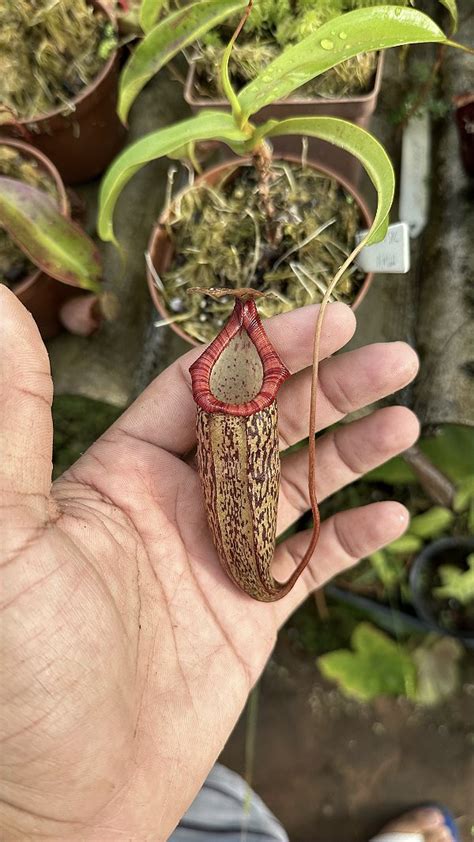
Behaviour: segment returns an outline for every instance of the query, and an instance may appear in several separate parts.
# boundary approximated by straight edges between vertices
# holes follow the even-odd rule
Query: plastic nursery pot
[[[329,584],[324,589],[326,594],[339,602],[358,608],[369,616],[377,625],[396,636],[401,633],[420,632],[426,633],[432,630],[431,626],[424,620],[415,615],[401,609],[377,601],[369,597],[358,594],[335,584]]]
[[[461,158],[465,171],[469,176],[474,177],[474,93],[472,92],[454,97],[455,115],[458,132]]]
[[[474,647],[474,628],[454,627],[446,625],[443,621],[443,605],[455,614],[457,610],[456,605],[451,606],[451,601],[440,601],[433,592],[434,588],[440,584],[438,577],[438,570],[441,565],[463,566],[469,554],[474,553],[474,537],[452,537],[438,540],[426,546],[417,558],[411,568],[409,579],[412,601],[417,615],[433,630],[440,634],[452,636],[457,638],[470,647]]]
[[[151,234],[148,246],[148,252],[154,268],[159,275],[167,271],[173,258],[173,246],[166,229],[166,224],[173,205],[179,202],[184,194],[203,183],[213,186],[221,180],[227,171],[233,170],[237,173],[240,167],[252,165],[251,158],[238,158],[219,165],[205,172],[195,180],[193,187],[188,187],[178,193],[171,206],[163,211]],[[369,228],[374,219],[364,200],[356,188],[347,180],[326,166],[315,165],[310,161],[310,166],[338,182],[344,190],[352,196],[359,209],[362,219],[362,227]],[[147,265],[147,280],[150,293],[156,308],[164,319],[172,316],[167,309],[162,296],[156,285],[150,269]],[[373,273],[367,273],[352,305],[352,309],[356,309],[364,298],[373,280]],[[197,340],[187,334],[178,323],[170,323],[170,327],[187,342],[196,347],[200,344]],[[274,160],[282,160],[293,163],[300,163],[300,157],[288,155],[282,155]]]
[[[378,59],[372,88],[368,93],[332,99],[320,97],[304,98],[296,94],[265,107],[252,117],[252,122],[258,124],[262,123],[269,119],[281,120],[301,116],[331,116],[347,120],[367,129],[376,107],[382,81],[384,61],[384,52],[378,54]],[[358,180],[362,167],[354,156],[324,141],[308,137],[308,159],[314,163],[326,166],[354,182]],[[184,92],[185,99],[194,113],[207,109],[229,110],[227,100],[207,98],[198,94],[196,90],[196,63],[190,62]],[[301,150],[301,138],[289,135],[272,139],[272,145],[277,155],[297,155]]]
[[[62,304],[78,292],[77,288],[58,281],[47,275],[41,269],[37,269],[13,286],[12,290],[18,298],[30,312],[35,320],[44,339],[53,338],[62,328],[58,315]],[[65,215],[69,215],[69,203],[65,188],[57,169],[43,153],[26,143],[9,138],[0,137],[0,146],[5,145],[17,149],[22,156],[33,158],[55,184],[59,199],[59,209]]]
[[[115,49],[94,81],[82,90],[66,107],[62,106],[31,119],[20,120],[14,124],[4,124],[3,128],[10,136],[28,138],[29,142],[43,152],[55,164],[66,184],[73,184],[89,180],[102,172],[119,151],[125,141],[126,131],[116,112],[119,70],[119,51]],[[109,10],[98,0],[89,0],[94,7],[106,16],[116,28],[115,20]]]

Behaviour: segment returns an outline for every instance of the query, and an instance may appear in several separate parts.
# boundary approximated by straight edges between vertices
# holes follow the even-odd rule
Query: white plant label
[[[408,223],[411,237],[416,238],[424,229],[428,220],[430,192],[429,187],[429,179],[431,168],[431,128],[429,115],[425,113],[410,119],[403,134],[401,162],[399,216],[401,220]]]
[[[405,221],[389,225],[386,236],[383,241],[366,247],[360,252],[355,261],[359,268],[365,272],[377,272],[389,274],[407,273],[410,269],[410,235],[408,225]],[[356,236],[356,243],[360,242],[367,232],[361,230]]]

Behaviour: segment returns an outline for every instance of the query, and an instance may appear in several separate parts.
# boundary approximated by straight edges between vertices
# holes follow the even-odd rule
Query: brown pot
[[[166,208],[162,213],[152,232],[148,245],[148,250],[152,263],[158,274],[162,274],[169,268],[173,255],[173,247],[166,229],[166,223],[170,213],[170,208]],[[349,181],[327,166],[318,165],[313,167],[326,175],[336,180],[354,199],[360,210],[363,220],[363,225],[368,229],[372,223],[374,217],[363,198],[354,186]],[[251,165],[251,158],[239,158],[232,161],[228,161],[205,172],[195,180],[194,186],[204,183],[213,186],[220,181],[224,173],[239,166]],[[169,313],[157,288],[149,268],[147,266],[147,281],[151,297],[156,308],[163,318],[171,318],[173,314]],[[356,309],[364,298],[373,279],[373,273],[367,273],[352,305],[352,309]],[[170,327],[181,337],[191,345],[198,346],[199,342],[185,333],[178,323],[170,323]],[[300,157],[289,155],[281,155],[278,159],[300,164]],[[183,194],[192,188],[187,187],[176,196],[174,203],[178,202]]]
[[[29,120],[20,120],[14,125],[2,126],[11,136],[28,138],[29,142],[43,152],[55,165],[66,183],[73,184],[86,181],[100,174],[120,150],[125,140],[126,131],[116,112],[120,55],[117,49],[109,58],[96,79],[79,93],[70,103],[75,108],[71,112],[62,106],[48,113]],[[90,0],[95,7],[103,12],[116,27],[115,21],[109,10],[98,0]]]
[[[330,99],[320,97],[302,98],[296,95],[276,102],[263,108],[252,117],[252,122],[260,124],[270,119],[280,120],[303,116],[330,116],[344,119],[364,128],[368,128],[373,113],[376,107],[382,81],[384,61],[384,52],[379,55],[372,89],[368,94]],[[326,166],[352,181],[357,181],[361,171],[361,165],[355,157],[331,144],[324,141],[308,137],[308,159],[314,163]],[[194,62],[189,67],[184,92],[185,99],[195,114],[204,109],[229,111],[229,103],[224,99],[215,100],[197,95],[195,89],[195,80],[196,66]],[[289,135],[272,139],[272,145],[276,154],[280,156],[297,155],[301,152],[301,138]]]
[[[44,339],[53,338],[62,328],[58,315],[61,306],[66,299],[77,293],[76,288],[53,279],[41,270],[37,269],[13,287],[13,291],[24,305],[32,314]],[[8,138],[0,137],[0,145],[10,146],[18,150],[22,156],[29,156],[34,158],[55,184],[59,199],[59,208],[64,215],[69,215],[69,203],[65,188],[58,171],[43,153],[26,143]]]

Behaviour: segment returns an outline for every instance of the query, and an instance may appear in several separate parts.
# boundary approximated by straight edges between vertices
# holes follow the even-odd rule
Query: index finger
[[[192,397],[189,367],[203,353],[204,347],[185,354],[156,378],[115,424],[113,428],[135,439],[150,443],[182,456],[191,450],[195,443],[195,426],[196,408]],[[313,305],[274,317],[264,322],[265,329],[271,342],[290,371],[294,373],[308,367],[312,361],[313,336],[319,307]],[[328,306],[324,322],[321,343],[321,359],[330,356],[346,344],[354,334],[356,322],[352,310],[344,304],[335,303]]]

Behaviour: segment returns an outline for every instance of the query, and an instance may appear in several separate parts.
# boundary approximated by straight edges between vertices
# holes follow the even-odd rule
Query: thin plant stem
[[[338,283],[353,261],[366,244],[367,236],[357,245],[338,271],[329,285],[320,306],[315,331],[313,349],[313,359],[310,404],[309,443],[309,462],[308,487],[311,509],[313,517],[313,528],[309,545],[298,568],[300,575],[311,559],[318,541],[320,529],[320,516],[316,490],[316,466],[317,462],[316,451],[316,425],[318,402],[318,389],[319,359],[322,328],[326,309],[332,294]]]
[[[242,129],[242,112],[238,98],[232,86],[229,73],[229,62],[233,47],[249,16],[253,7],[253,0],[249,0],[248,4],[243,15],[224,52],[221,67],[221,83],[223,91],[231,106],[233,117],[238,127]]]

